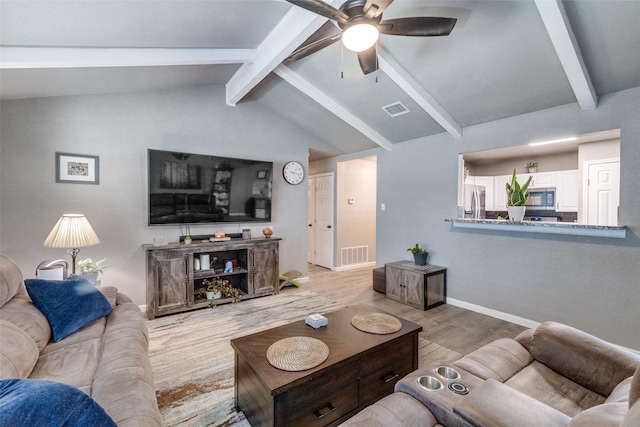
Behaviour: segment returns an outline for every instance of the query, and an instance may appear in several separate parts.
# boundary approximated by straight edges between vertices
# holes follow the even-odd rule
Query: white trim
[[[105,67],[168,66],[226,64],[233,64],[253,62],[257,59],[257,51],[253,49],[219,49],[197,48],[104,48],[28,47],[10,47],[2,47],[2,61],[0,61],[0,69],[21,69]]]
[[[561,0],[552,1],[548,0],[535,0],[535,3],[570,84],[578,103],[583,111],[597,108],[597,96],[574,33]]]
[[[429,93],[390,55],[380,46],[378,46],[378,60],[380,68],[387,75],[429,115],[445,130],[454,137],[462,137],[462,128],[435,98]]]
[[[322,106],[383,148],[388,151],[392,150],[393,144],[383,136],[337,102],[287,66],[281,64],[274,69],[274,73]]]
[[[368,268],[375,267],[376,263],[374,262],[368,262],[366,263],[354,264],[343,266],[333,267],[332,270],[335,271],[345,271],[359,269],[363,268],[368,267]]]
[[[142,312],[146,315],[146,309],[147,305],[145,303],[144,305],[140,305],[138,306]]]
[[[446,300],[447,304],[448,304],[476,312],[523,326],[531,328],[537,328],[540,324],[540,322],[535,321],[521,317],[506,313],[463,301],[447,297]]]

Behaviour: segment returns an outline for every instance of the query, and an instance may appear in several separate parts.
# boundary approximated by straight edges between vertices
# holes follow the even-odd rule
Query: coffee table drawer
[[[361,403],[365,403],[375,398],[383,397],[384,395],[392,393],[396,382],[414,370],[413,367],[413,353],[408,353],[382,367],[377,371],[365,375],[361,380]]]
[[[334,373],[313,380],[301,386],[292,389],[276,397],[275,414],[276,426],[293,426],[316,427],[325,426],[350,412],[358,407],[358,382],[356,365],[350,364],[347,369],[340,369]]]
[[[377,347],[372,351],[367,353],[363,360],[362,369],[362,373],[366,376],[370,374],[384,369],[388,367],[390,362],[394,361],[399,357],[414,352],[414,338],[411,336],[407,336]],[[413,366],[413,361],[411,361],[409,365]]]

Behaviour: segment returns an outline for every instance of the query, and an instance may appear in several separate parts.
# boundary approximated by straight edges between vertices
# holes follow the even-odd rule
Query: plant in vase
[[[522,185],[519,184],[516,177],[516,169],[514,168],[511,181],[510,183],[506,183],[507,199],[507,209],[509,213],[509,219],[516,222],[520,222],[523,220],[529,195],[528,188],[533,176],[529,176],[528,180]]]
[[[82,276],[86,278],[89,282],[95,285],[97,284],[97,278],[99,274],[104,273],[104,271],[110,267],[110,266],[101,265],[106,261],[106,257],[94,263],[91,258],[88,258],[83,260],[79,260],[76,265],[78,270]]]
[[[416,243],[414,247],[409,248],[406,250],[412,253],[414,257],[414,261],[416,265],[425,265],[427,264],[427,260],[429,253],[426,249],[420,247],[418,243]]]
[[[207,300],[211,301],[210,306],[215,307],[213,300],[219,299],[223,297],[231,298],[233,303],[239,302],[241,297],[240,291],[232,286],[228,280],[217,278],[212,281],[205,279],[201,283],[205,286],[198,289],[194,292],[197,295],[206,295]]]
[[[528,171],[529,173],[533,173],[537,172],[538,164],[537,162],[528,162],[527,165]]]

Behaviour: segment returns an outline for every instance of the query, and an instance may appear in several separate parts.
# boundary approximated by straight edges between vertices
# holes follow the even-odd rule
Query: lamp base
[[[81,249],[78,248],[71,248],[67,250],[67,253],[72,256],[72,274],[75,274],[76,272],[76,258]]]

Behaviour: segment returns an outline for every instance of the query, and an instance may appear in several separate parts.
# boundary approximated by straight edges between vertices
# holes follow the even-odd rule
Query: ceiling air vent
[[[383,110],[392,117],[396,117],[400,115],[405,114],[410,112],[410,110],[400,102],[395,102],[395,103],[382,107]]]

